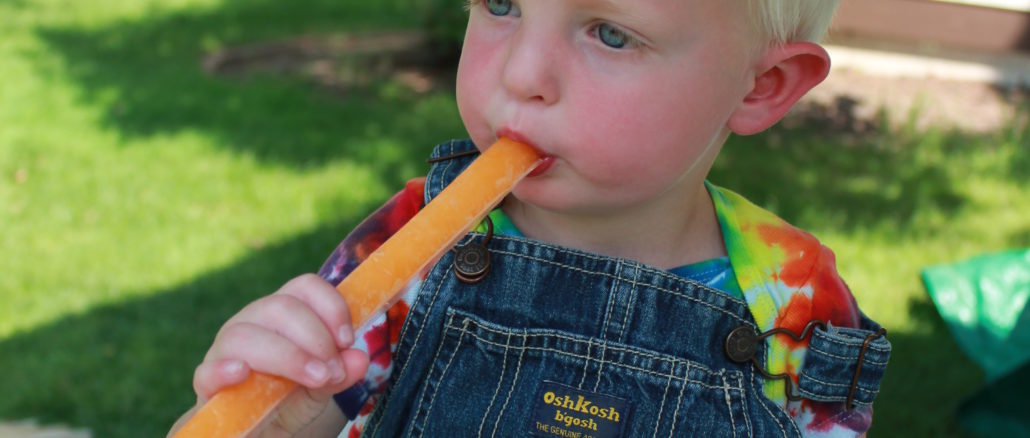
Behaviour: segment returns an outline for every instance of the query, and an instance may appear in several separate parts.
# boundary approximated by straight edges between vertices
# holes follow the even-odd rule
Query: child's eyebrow
[[[642,13],[642,9],[647,9],[647,7],[635,2],[623,0],[568,0],[572,3],[578,6],[601,13],[607,14],[624,19],[630,23],[643,23],[647,21],[647,13]],[[680,0],[669,0],[672,1],[682,1]]]
[[[582,6],[587,6],[596,9],[602,10],[606,12],[611,12],[625,14],[632,13],[633,9],[625,1],[615,0],[574,0],[574,3],[578,3]]]

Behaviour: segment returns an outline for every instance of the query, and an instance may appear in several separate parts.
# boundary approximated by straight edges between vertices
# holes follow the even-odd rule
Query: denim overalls
[[[799,431],[785,411],[763,395],[763,378],[751,363],[736,363],[726,357],[726,337],[741,325],[756,329],[746,303],[716,290],[634,261],[595,255],[521,238],[494,236],[486,243],[490,253],[490,272],[477,284],[467,284],[454,276],[454,250],[444,255],[425,279],[400,334],[390,384],[363,431],[369,436],[512,436],[627,437],[650,436],[799,436]],[[827,401],[844,401],[838,385],[849,386],[864,330],[841,334],[834,329],[814,333],[806,364],[818,372],[799,388],[806,397]],[[857,404],[871,404],[886,363],[881,346],[869,349],[858,381]],[[435,163],[425,183],[427,201],[440,192],[473,158],[463,157]],[[434,150],[435,158],[473,150],[471,142],[449,142]],[[484,235],[471,232],[461,243],[484,242]],[[765,342],[757,344],[757,356],[764,365]]]

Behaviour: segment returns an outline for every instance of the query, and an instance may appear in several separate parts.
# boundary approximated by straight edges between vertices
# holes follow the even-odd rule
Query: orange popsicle
[[[384,311],[395,302],[403,287],[428,264],[436,260],[474,226],[511,191],[515,184],[532,171],[542,157],[529,145],[502,138],[484,152],[447,187],[348,275],[337,287],[349,306],[354,327],[361,327],[372,315]],[[296,388],[297,384],[283,378],[254,372],[242,383],[222,390],[213,397],[175,434],[174,438],[193,437],[239,437],[250,431]]]

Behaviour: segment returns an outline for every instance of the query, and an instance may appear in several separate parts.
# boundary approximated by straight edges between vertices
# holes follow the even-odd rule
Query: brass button
[[[456,277],[463,282],[471,284],[477,283],[483,279],[489,271],[490,265],[490,254],[488,250],[484,245],[477,243],[469,243],[456,249],[454,261],[454,268]]]
[[[725,344],[726,355],[735,362],[740,363],[751,361],[757,352],[760,339],[758,334],[750,326],[741,326],[731,331],[726,339]]]
[[[485,219],[487,226],[487,234],[481,243],[471,242],[455,248],[455,254],[453,264],[455,276],[461,281],[468,284],[474,284],[483,280],[489,271],[490,267],[490,253],[486,245],[489,243],[493,235],[493,222],[487,215]]]

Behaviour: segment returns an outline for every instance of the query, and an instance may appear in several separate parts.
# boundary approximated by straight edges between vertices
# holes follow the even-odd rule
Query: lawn
[[[90,428],[97,437],[159,436],[192,401],[191,373],[221,322],[241,306],[301,272],[314,271],[347,231],[409,178],[425,172],[424,158],[433,143],[463,134],[451,90],[414,91],[392,78],[370,80],[360,88],[329,90],[301,76],[276,74],[210,75],[201,67],[204,56],[223,48],[296,36],[417,28],[418,20],[406,1],[311,0],[300,6],[266,0],[0,0],[0,252],[0,419],[32,418]],[[1024,124],[984,135],[870,121],[870,130],[819,119],[819,107],[789,123],[756,137],[732,139],[711,179],[739,191],[818,235],[837,251],[840,268],[866,312],[889,328],[896,349],[877,406],[873,435],[954,435],[957,431],[950,412],[982,380],[977,368],[955,347],[919,281],[919,268],[991,251],[1030,246],[1030,146],[1030,133]]]

